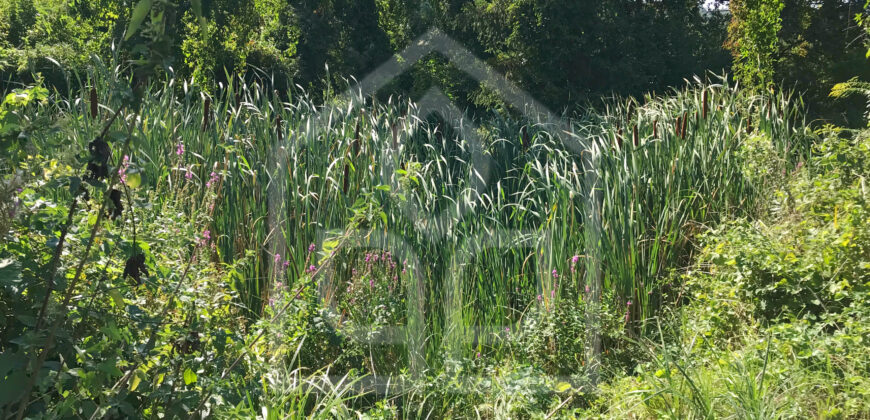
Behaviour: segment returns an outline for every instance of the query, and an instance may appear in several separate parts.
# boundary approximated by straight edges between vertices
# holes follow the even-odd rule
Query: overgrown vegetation
[[[809,123],[800,94],[776,87],[777,30],[758,22],[775,20],[778,8],[737,12],[740,77],[754,80],[755,89],[737,86],[726,77],[697,78],[662,95],[601,99],[601,106],[566,113],[560,118],[518,115],[491,102],[477,118],[441,118],[405,99],[275,89],[276,81],[243,72],[259,47],[269,51],[284,78],[312,70],[293,51],[310,47],[316,26],[351,18],[340,13],[374,14],[374,9],[316,8],[309,16],[275,2],[253,2],[254,8],[231,14],[230,3],[141,1],[123,20],[123,46],[94,53],[76,82],[59,85],[35,76],[4,95],[0,110],[0,409],[3,418],[662,418],[870,418],[870,213],[867,186],[870,167],[870,131]],[[559,11],[535,2],[465,4],[464,9],[522,20]],[[539,54],[556,45],[517,26],[508,31],[506,48]],[[409,37],[406,9],[392,3],[377,16],[391,37]],[[363,47],[351,28],[323,41]],[[866,91],[855,79],[832,89],[835,98]],[[190,69],[167,72],[176,48],[186,52]],[[27,0],[6,4],[16,20],[29,15]],[[766,73],[750,73],[746,63],[765,54]],[[227,68],[223,84],[212,78],[218,68]],[[259,24],[270,28],[245,44]],[[204,41],[216,35],[227,41],[219,45]]]

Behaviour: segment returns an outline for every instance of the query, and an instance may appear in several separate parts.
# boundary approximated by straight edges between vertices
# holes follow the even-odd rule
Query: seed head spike
[[[623,134],[621,126],[617,124],[617,134],[616,138],[618,147],[621,149],[622,147],[622,134]]]
[[[686,137],[686,133],[688,117],[688,112],[684,112],[682,123],[681,134],[681,138],[685,139]]]
[[[210,118],[209,119],[211,101],[209,97],[206,97],[204,101],[203,110],[203,114],[201,131],[205,131],[208,127]]]
[[[343,194],[347,194],[349,187],[350,178],[349,165],[345,163],[344,169],[343,190]]]
[[[702,105],[702,118],[706,120],[708,113],[708,90],[705,89],[703,92]]]
[[[633,138],[633,144],[635,147],[638,146],[639,138],[638,128],[637,125],[634,125],[633,130],[633,134],[632,132]]]
[[[355,131],[353,144],[354,154],[355,156],[359,156],[360,152],[360,130],[361,120],[363,117],[361,116],[357,121]]]
[[[92,119],[96,119],[98,115],[98,98],[97,91],[95,87],[91,87],[90,92],[90,111]]]

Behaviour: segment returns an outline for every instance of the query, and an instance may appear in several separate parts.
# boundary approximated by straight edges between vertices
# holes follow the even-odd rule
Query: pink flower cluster
[[[212,171],[210,175],[210,179],[208,180],[206,184],[206,188],[210,188],[217,183],[220,179],[220,177],[218,173],[214,171]]]
[[[129,167],[129,163],[130,159],[128,155],[124,155],[123,158],[122,163],[118,171],[119,176],[122,183],[126,183],[127,177],[127,171]]]

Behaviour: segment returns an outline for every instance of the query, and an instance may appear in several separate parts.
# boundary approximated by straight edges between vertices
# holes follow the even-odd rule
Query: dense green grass
[[[202,409],[223,417],[260,416],[268,418],[369,415],[375,418],[580,416],[703,417],[860,414],[864,382],[853,378],[865,373],[860,343],[865,265],[866,140],[853,144],[836,136],[816,146],[794,97],[752,97],[730,85],[694,83],[665,97],[612,101],[610,107],[562,118],[560,126],[498,114],[473,122],[473,135],[422,114],[412,103],[354,106],[338,95],[320,106],[298,94],[286,102],[252,84],[209,98],[195,87],[175,81],[148,87],[140,105],[127,107],[123,88],[110,88],[111,72],[90,80],[101,107],[92,117],[90,90],[20,111],[37,124],[3,173],[12,195],[8,241],[0,246],[5,335],[40,333],[26,315],[43,301],[42,274],[52,257],[51,241],[70,222],[69,243],[58,258],[61,269],[84,266],[80,284],[53,292],[48,318],[59,322],[63,347],[48,359],[60,379],[41,379],[34,394],[53,413],[185,414]],[[66,215],[72,184],[88,144],[121,108],[108,133],[116,164],[129,155],[123,217],[96,222],[102,191],[99,182],[87,187],[92,194]],[[137,287],[121,272],[126,258],[142,250],[152,273]],[[4,357],[32,358],[42,349],[39,339],[25,346],[3,339]],[[94,228],[103,227],[91,257],[84,250]],[[90,346],[80,361],[64,349]],[[804,397],[801,390],[824,390],[823,398]],[[155,329],[141,319],[143,313],[165,327]],[[824,349],[809,351],[810,343],[824,343]]]
[[[583,113],[562,121],[569,133],[546,123],[493,116],[480,124],[481,151],[490,162],[488,174],[475,172],[473,144],[447,123],[424,119],[412,104],[381,103],[373,107],[352,107],[345,97],[334,96],[324,105],[316,105],[299,93],[286,102],[255,84],[221,90],[214,98],[179,80],[152,87],[143,99],[131,155],[148,187],[158,192],[159,202],[187,202],[192,212],[201,210],[203,187],[215,172],[220,196],[211,227],[222,262],[232,262],[248,256],[234,283],[252,319],[260,314],[280,270],[291,284],[305,277],[308,244],[317,243],[322,261],[333,263],[324,249],[388,249],[411,266],[404,278],[415,313],[424,317],[429,357],[440,351],[441,341],[450,338],[465,354],[474,354],[475,325],[490,334],[515,325],[524,310],[538,297],[544,306],[563,296],[578,299],[588,284],[594,294],[613,292],[619,305],[631,301],[628,330],[646,331],[645,321],[672,298],[672,273],[689,264],[694,235],[726,216],[752,214],[760,198],[745,177],[737,151],[748,137],[772,138],[776,153],[794,167],[804,156],[808,141],[799,108],[792,105],[788,96],[747,97],[728,84],[693,84],[661,100],[615,101],[602,113]],[[63,111],[69,134],[82,145],[100,129],[87,115],[88,100],[74,98]],[[350,274],[346,260],[323,271],[321,283],[341,284]],[[273,263],[275,254],[291,262],[285,274]],[[111,109],[120,98],[99,97]],[[96,79],[97,92],[108,92],[100,78]],[[580,256],[574,273],[571,259]]]

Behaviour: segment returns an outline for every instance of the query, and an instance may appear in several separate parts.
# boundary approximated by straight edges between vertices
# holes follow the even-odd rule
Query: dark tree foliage
[[[837,122],[861,120],[855,103],[829,101],[827,94],[832,84],[870,76],[860,36],[865,33],[855,19],[864,9],[866,0],[733,0],[730,8],[742,11],[731,17],[725,0],[594,1],[584,0],[201,0],[207,23],[203,28],[194,19],[190,0],[161,1],[174,16],[163,20],[174,44],[164,47],[165,65],[186,79],[191,77],[208,86],[227,85],[235,74],[264,78],[280,91],[298,84],[317,97],[328,89],[343,89],[350,77],[361,78],[433,26],[441,29],[553,110],[570,109],[612,94],[636,96],[681,85],[686,78],[731,70],[732,60],[725,47],[732,49],[737,74],[768,74],[752,68],[752,58],[740,59],[741,44],[753,53],[752,42],[776,38],[769,59],[770,84],[802,91],[813,115]],[[119,49],[135,0],[10,0],[0,3],[0,81],[8,86],[32,81],[32,75],[39,72],[50,86],[66,87],[71,73],[86,71],[93,55],[108,61],[119,50],[121,60],[132,58]],[[437,53],[418,62],[379,94],[385,97],[394,93],[416,99],[435,86],[462,107],[479,110],[499,109],[503,104],[497,94],[475,82]],[[778,21],[779,31],[760,33],[772,17]],[[780,10],[777,18],[762,10]],[[755,26],[740,25],[757,17]]]

